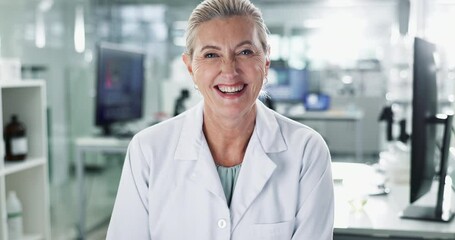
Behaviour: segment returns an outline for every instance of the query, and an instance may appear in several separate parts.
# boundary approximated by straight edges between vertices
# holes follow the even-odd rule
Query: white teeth
[[[233,93],[240,92],[244,87],[244,85],[239,85],[237,86],[218,86],[218,88],[221,92],[226,93]]]

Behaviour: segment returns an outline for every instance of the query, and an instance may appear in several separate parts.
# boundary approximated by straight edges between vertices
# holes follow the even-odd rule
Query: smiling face
[[[216,18],[201,24],[196,30],[196,36],[194,44],[194,51],[192,56],[184,54],[183,59],[194,81],[204,98],[206,113],[225,118],[237,118],[245,117],[252,110],[260,91],[269,68],[270,62],[267,55],[262,48],[254,22],[249,17],[243,16],[235,16],[227,18]]]

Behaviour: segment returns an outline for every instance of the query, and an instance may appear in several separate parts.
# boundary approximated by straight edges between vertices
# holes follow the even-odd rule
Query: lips
[[[216,87],[221,93],[228,94],[236,94],[241,92],[245,89],[246,85],[247,84],[240,84],[236,85],[217,85]]]

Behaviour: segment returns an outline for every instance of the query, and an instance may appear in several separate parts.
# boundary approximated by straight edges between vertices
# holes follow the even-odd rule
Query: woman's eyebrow
[[[203,47],[199,50],[201,51],[205,51],[203,50],[210,49],[221,50],[221,48],[213,45],[207,45]]]
[[[201,51],[205,51],[203,50],[210,49],[221,50],[221,47],[220,47],[213,45],[205,45],[207,46],[203,46],[200,50]],[[250,45],[254,46],[254,45],[250,40],[247,40],[243,41],[237,44],[236,47],[237,48],[244,45]]]

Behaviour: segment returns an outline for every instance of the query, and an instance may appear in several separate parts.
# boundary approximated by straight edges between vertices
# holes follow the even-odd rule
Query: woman
[[[183,54],[183,60],[194,82],[204,99],[200,104],[178,116],[144,130],[137,134],[130,143],[110,224],[107,239],[212,240],[221,239],[274,239],[278,240],[295,239],[332,239],[333,217],[333,190],[329,152],[320,135],[304,125],[294,122],[267,108],[257,100],[266,78],[270,64],[266,29],[260,11],[247,0],[206,0],[195,9],[190,17],[187,33],[187,52]]]

